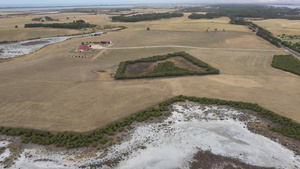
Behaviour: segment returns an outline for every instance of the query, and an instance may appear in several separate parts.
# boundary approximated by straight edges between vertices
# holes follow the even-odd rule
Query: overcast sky
[[[100,5],[105,4],[131,4],[152,3],[289,3],[300,4],[300,0],[150,0],[152,1],[146,0],[0,0],[0,6],[9,5],[52,5],[83,4],[89,5],[98,4]]]

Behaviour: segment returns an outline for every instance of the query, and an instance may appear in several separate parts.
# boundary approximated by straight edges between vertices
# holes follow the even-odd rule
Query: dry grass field
[[[96,37],[77,38],[51,45],[31,55],[19,58],[14,62],[0,64],[0,125],[6,126],[30,128],[54,131],[76,131],[83,132],[103,127],[112,122],[123,118],[177,95],[185,95],[215,98],[256,103],[277,113],[292,118],[300,123],[300,80],[298,76],[271,67],[272,55],[285,53],[252,33],[242,26],[229,25],[226,18],[210,20],[188,20],[187,17],[167,20],[136,23],[111,23],[102,16],[99,23],[129,26],[129,29],[110,33]],[[115,72],[120,61],[131,60],[169,53],[178,51],[184,51],[220,70],[221,75],[195,76],[168,78],[143,79],[131,80],[115,80],[109,76]],[[147,46],[158,45],[178,45],[213,48],[211,49],[171,48],[150,48],[106,50],[96,60],[73,58],[68,57],[81,42],[92,42],[98,40],[111,40],[114,47]],[[225,31],[205,33],[207,27],[222,29],[226,27]],[[89,22],[100,15],[90,15],[91,19],[84,18]],[[239,49],[258,49],[253,51],[241,50],[231,50],[232,48]],[[215,48],[226,48],[227,50],[213,49]],[[148,26],[152,29],[146,32]]]
[[[44,23],[66,23],[71,22],[74,20],[83,20],[89,23],[98,25],[103,26],[107,25],[118,26],[123,25],[127,27],[132,30],[146,30],[147,26],[151,28],[151,30],[156,30],[194,32],[205,31],[209,26],[212,32],[216,27],[218,30],[235,31],[248,32],[249,30],[242,26],[237,26],[233,27],[228,24],[230,18],[222,18],[211,20],[204,19],[202,20],[190,20],[186,17],[190,14],[186,13],[182,18],[167,19],[163,21],[140,22],[136,23],[127,23],[111,22],[107,17],[112,15],[101,14],[95,15],[96,14],[78,13],[58,13],[56,14],[30,15],[20,15],[5,17],[0,17],[0,41],[24,40],[26,39],[40,37],[58,36],[67,35],[91,31],[92,30],[74,30],[66,29],[44,28],[24,28],[24,25],[28,23],[41,23],[37,21],[30,21],[34,18],[49,16],[54,19],[59,19],[59,21],[47,21]],[[170,9],[134,9],[135,12],[143,13],[160,12],[164,12],[173,11]],[[18,28],[14,28],[17,24]]]
[[[277,35],[285,34],[290,35],[300,35],[300,21],[298,20],[277,19],[276,19],[269,19],[265,20],[253,21],[256,25],[257,24],[262,27],[268,30],[274,34]]]

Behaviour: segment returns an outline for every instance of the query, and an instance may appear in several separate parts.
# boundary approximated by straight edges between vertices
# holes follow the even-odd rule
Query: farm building
[[[113,42],[109,41],[100,41],[100,44],[111,44]]]
[[[91,36],[99,36],[103,33],[93,33],[91,34],[89,35]]]
[[[82,46],[84,45],[80,46],[77,48],[77,51],[81,51],[80,52],[88,50],[90,47],[91,46]]]

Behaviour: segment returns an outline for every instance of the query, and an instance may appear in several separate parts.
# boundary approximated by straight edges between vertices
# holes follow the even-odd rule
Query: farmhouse
[[[109,41],[100,41],[100,44],[111,44],[113,42]]]
[[[87,46],[81,45],[83,46],[79,46],[77,49],[77,51],[83,52],[81,51],[87,51],[90,47],[91,46]]]

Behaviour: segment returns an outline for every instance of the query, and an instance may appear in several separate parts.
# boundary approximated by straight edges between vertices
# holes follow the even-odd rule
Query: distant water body
[[[20,5],[18,6],[8,6],[0,7],[0,12],[5,12],[26,11],[30,11],[47,10],[55,10],[72,9],[89,8],[131,8],[135,6],[136,5],[85,5],[63,6],[65,5],[59,6],[24,6]]]
[[[300,6],[298,5],[271,5],[269,6],[276,7],[285,7],[294,9],[299,8],[300,8]]]

